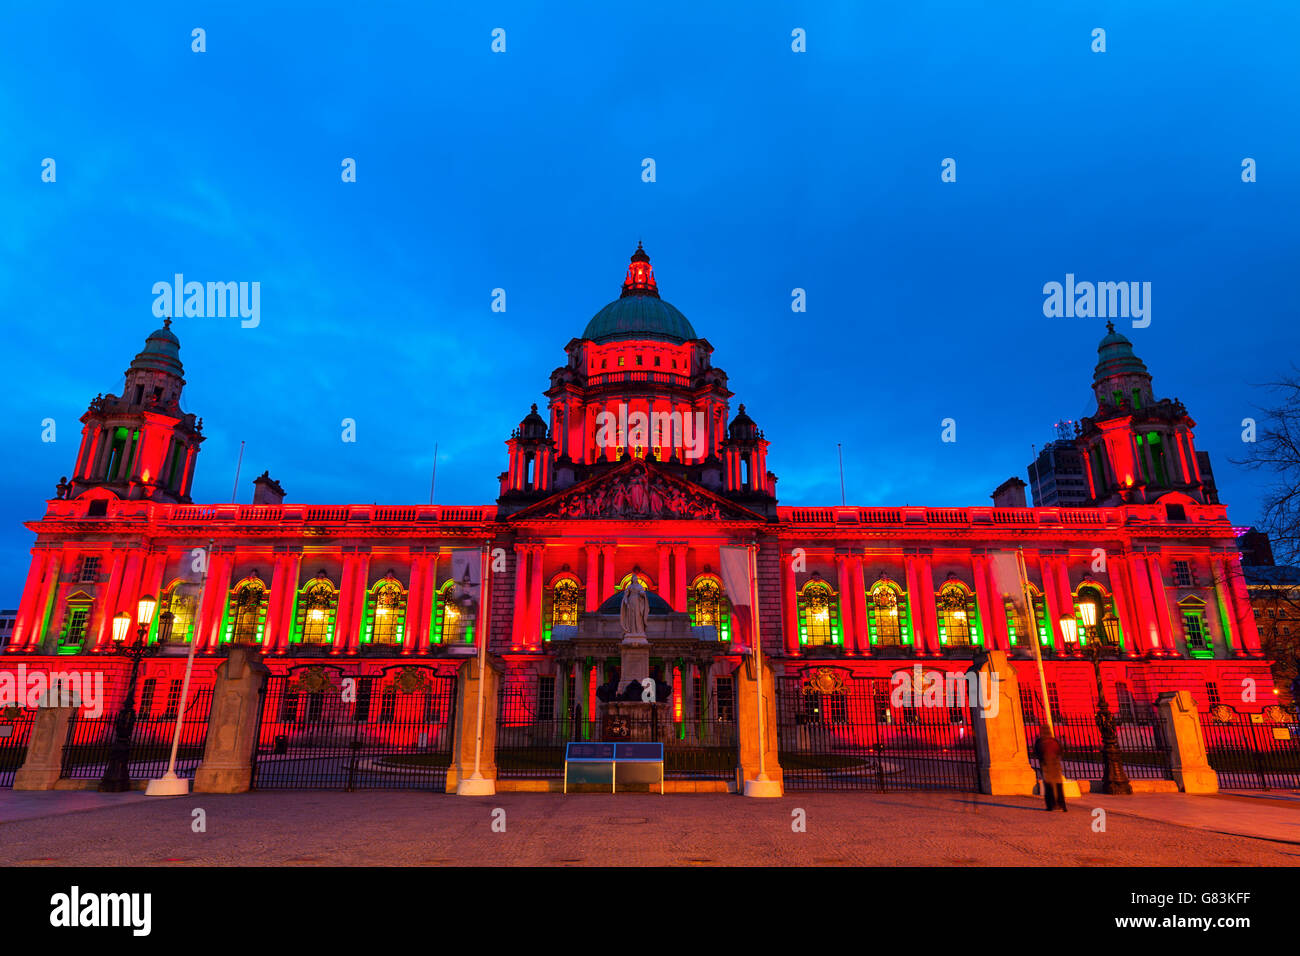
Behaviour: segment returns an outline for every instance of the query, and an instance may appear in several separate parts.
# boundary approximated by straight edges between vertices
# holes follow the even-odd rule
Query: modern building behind
[[[1081,507],[1088,503],[1089,496],[1087,479],[1084,470],[1083,457],[1073,439],[1059,438],[1045,446],[1028,468],[1031,499],[1033,507],[1057,506],[1066,507]]]

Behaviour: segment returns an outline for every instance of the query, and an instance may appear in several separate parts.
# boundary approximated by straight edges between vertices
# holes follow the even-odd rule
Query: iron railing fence
[[[116,736],[117,709],[88,718],[79,712],[71,719],[63,752],[61,775],[66,778],[91,779],[101,777],[106,769]],[[137,711],[131,734],[129,773],[135,779],[161,777],[168,767],[178,714],[169,706],[147,711]],[[212,701],[212,687],[192,688],[180,715],[181,735],[177,751],[176,774],[182,777],[191,777],[203,756]],[[174,706],[180,708],[179,699]]]
[[[0,788],[12,788],[16,774],[25,761],[30,736],[36,713],[35,709],[12,706],[0,710]]]
[[[622,715],[614,722],[585,716],[576,710],[566,715],[538,714],[537,700],[530,685],[502,684],[499,695],[495,760],[499,779],[536,779],[563,777],[565,745],[572,741],[628,740],[661,742],[664,746],[664,779],[736,780],[738,763],[738,735],[733,712],[725,711],[722,717],[706,716],[691,720],[676,719],[672,701],[655,704],[645,716]]]
[[[269,677],[262,702],[252,785],[255,789],[402,789],[444,792],[453,750],[455,722],[455,675],[411,665],[384,674],[356,675],[320,671]]]
[[[1221,704],[1200,716],[1208,763],[1217,774],[1220,789],[1300,789],[1300,721],[1271,718],[1261,714],[1240,714]]]
[[[1166,739],[1154,705],[1136,707],[1115,725],[1121,760],[1130,779],[1172,779],[1170,745]],[[1077,713],[1052,714],[1053,733],[1063,747],[1062,763],[1065,776],[1071,779],[1101,780],[1105,766],[1102,738],[1095,714]],[[1046,724],[1038,706],[1027,706],[1023,713],[1029,761],[1035,772],[1041,772],[1040,762],[1034,747]]]
[[[893,706],[888,681],[844,681],[835,690],[823,691],[798,676],[779,678],[777,685],[778,752],[786,790],[866,790],[871,791],[938,790],[977,791],[979,787],[978,764],[970,711],[965,704],[950,706]]]

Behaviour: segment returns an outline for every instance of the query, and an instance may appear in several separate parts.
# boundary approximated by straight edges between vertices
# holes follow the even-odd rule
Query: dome
[[[645,338],[680,343],[697,338],[692,325],[681,312],[660,298],[649,256],[638,242],[638,248],[632,255],[620,298],[603,307],[589,322],[582,337],[597,342]]]
[[[685,316],[670,304],[656,297],[644,296],[628,296],[611,302],[599,311],[588,323],[582,337],[597,342],[641,338],[667,341],[680,343],[697,338],[695,331]]]
[[[1123,335],[1115,331],[1113,323],[1107,322],[1108,333],[1098,344],[1098,361],[1094,376],[1094,384],[1116,376],[1137,375],[1149,377],[1149,373],[1144,363],[1135,355],[1131,341]]]
[[[131,361],[130,370],[153,370],[165,372],[180,377],[184,374],[179,354],[180,344],[178,337],[170,330],[171,318],[166,318],[163,327],[152,332],[146,339],[145,348]]]

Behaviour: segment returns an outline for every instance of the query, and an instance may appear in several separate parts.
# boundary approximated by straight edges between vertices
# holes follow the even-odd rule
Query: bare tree
[[[1268,473],[1272,479],[1262,498],[1259,527],[1269,535],[1277,565],[1300,565],[1300,372],[1265,386],[1278,399],[1271,407],[1259,408],[1260,420],[1254,424],[1254,441],[1246,440],[1247,453],[1242,459],[1231,459],[1233,463],[1253,470]]]

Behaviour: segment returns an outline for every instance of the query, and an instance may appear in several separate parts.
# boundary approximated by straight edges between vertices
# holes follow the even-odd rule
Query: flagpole
[[[766,740],[764,718],[763,673],[757,585],[757,543],[751,543],[747,548],[749,556],[749,583],[753,645],[751,652],[754,662],[756,688],[759,768],[757,779],[745,782],[744,795],[751,797],[778,797],[782,795],[782,786],[768,777],[765,766]]]
[[[182,688],[168,767],[163,777],[149,781],[146,788],[146,795],[185,795],[189,793],[189,781],[176,775],[175,768],[182,729],[182,719],[185,712],[198,635],[191,633]],[[203,574],[201,578],[198,598],[195,609],[195,614],[201,614],[212,548],[214,541],[210,539],[205,553]]]
[[[1027,622],[1034,651],[1048,733],[1054,737],[1054,730],[1050,703],[1041,652],[1040,640],[1037,631],[1035,614],[1031,595],[1028,588],[1027,570],[1024,559],[1023,548],[1018,548],[1017,553],[1019,573],[1023,597],[1025,601]]]
[[[485,681],[487,661],[488,629],[488,565],[489,549],[485,543],[482,551],[478,624],[476,636],[479,643],[477,708],[474,770],[470,777],[459,782],[457,786],[457,795],[495,795],[495,781],[485,779],[481,772],[481,763],[485,698]]]

